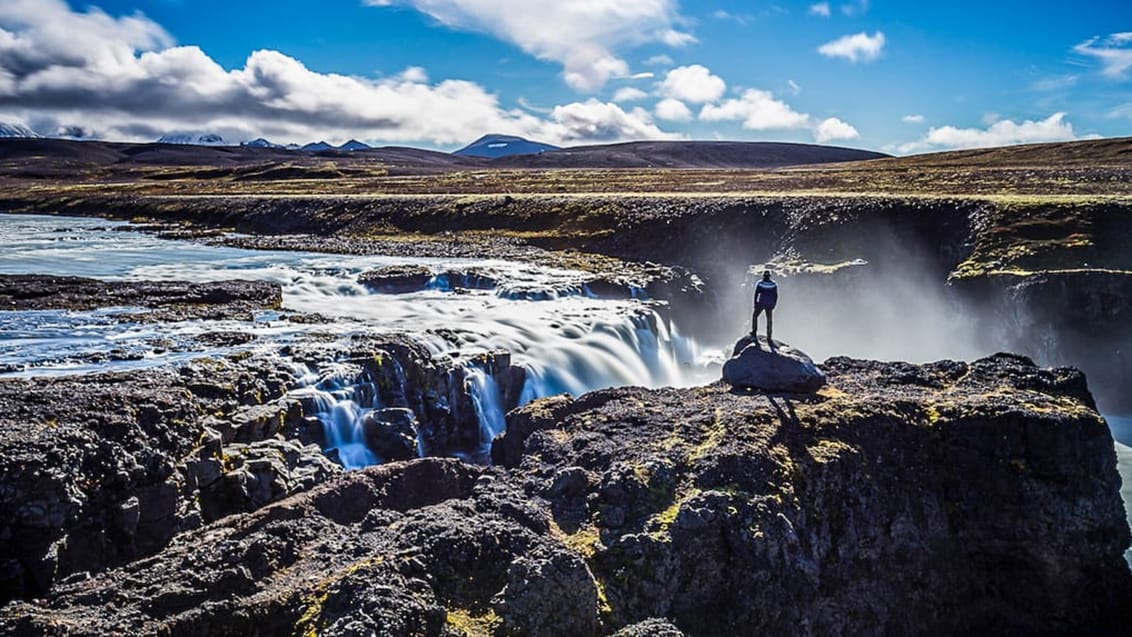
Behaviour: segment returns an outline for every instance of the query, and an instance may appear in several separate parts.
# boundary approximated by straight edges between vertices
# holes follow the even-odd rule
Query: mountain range
[[[161,136],[155,145],[84,141],[67,143],[81,144],[92,153],[99,147],[98,155],[116,154],[125,148],[132,148],[126,155],[131,162],[165,164],[241,163],[268,153],[286,154],[297,151],[316,153],[356,152],[398,166],[423,168],[431,170],[457,166],[491,166],[511,168],[771,168],[795,165],[877,159],[888,155],[864,150],[807,144],[768,142],[649,141],[567,147],[563,148],[510,135],[488,134],[452,153],[405,147],[373,147],[354,139],[337,146],[321,141],[300,146],[295,144],[281,145],[261,137],[235,145],[227,142],[220,135],[202,132],[180,132]],[[41,139],[45,142],[65,141],[46,138],[25,125],[0,123],[0,137]],[[247,157],[231,154],[236,150],[250,153]]]

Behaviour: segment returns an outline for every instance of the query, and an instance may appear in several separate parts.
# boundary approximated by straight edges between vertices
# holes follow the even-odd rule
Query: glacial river
[[[251,321],[190,321],[156,324],[125,321],[119,316],[131,308],[111,308],[88,312],[44,311],[0,311],[0,378],[81,374],[114,369],[130,369],[229,353],[237,349],[271,348],[312,331],[342,334],[406,332],[421,340],[435,354],[506,350],[529,371],[524,400],[568,391],[575,394],[615,385],[690,386],[717,379],[721,351],[706,350],[644,301],[595,299],[584,286],[585,273],[506,261],[333,255],[309,252],[255,251],[164,239],[129,229],[126,223],[96,219],[0,214],[0,274],[45,274],[115,280],[184,280],[202,282],[230,279],[256,279],[279,283],[283,292],[283,312],[262,312]],[[423,265],[437,272],[474,269],[499,281],[495,289],[455,291],[438,279],[424,291],[394,295],[373,293],[357,282],[359,274],[382,265]],[[336,443],[346,465],[360,466],[375,461],[351,429],[372,405],[356,404],[342,387],[317,387],[318,370],[299,371],[295,382],[308,385],[299,391],[322,392],[329,426],[340,429]],[[1117,444],[1125,504],[1132,502],[1132,447],[1132,418],[1109,417]],[[478,385],[472,389],[483,427],[497,430],[502,424],[491,378],[477,373]],[[240,346],[219,347],[207,337],[214,332],[239,332],[254,337]],[[333,320],[318,324],[286,320],[287,312],[317,313]]]

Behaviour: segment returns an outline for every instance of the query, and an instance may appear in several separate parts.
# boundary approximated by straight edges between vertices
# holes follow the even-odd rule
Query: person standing
[[[777,303],[778,295],[778,286],[771,278],[771,273],[768,269],[763,271],[762,278],[755,287],[754,302],[754,308],[752,319],[751,337],[757,334],[757,323],[759,315],[765,310],[766,316],[766,329],[768,342],[772,341],[773,321],[773,311]]]

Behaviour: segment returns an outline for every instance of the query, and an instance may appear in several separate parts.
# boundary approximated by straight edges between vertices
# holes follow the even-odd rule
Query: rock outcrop
[[[722,376],[724,381],[735,387],[757,389],[769,392],[790,393],[813,393],[825,385],[825,376],[805,353],[779,341],[748,335],[739,340],[734,347],[732,357],[723,365]]]
[[[36,310],[51,309],[84,310],[117,306],[146,308],[152,311],[130,315],[134,319],[152,321],[169,321],[197,319],[249,318],[255,310],[279,308],[283,300],[279,284],[262,281],[237,280],[200,283],[177,281],[117,281],[111,282],[79,277],[61,277],[42,275],[0,275],[0,308],[7,310]]]
[[[1132,608],[1132,576],[1121,554],[1129,542],[1111,436],[1095,409],[1081,373],[1068,369],[1041,369],[1021,357],[1000,355],[970,363],[944,362],[921,366],[835,359],[824,364],[829,386],[809,395],[739,395],[722,384],[690,389],[623,388],[536,401],[510,414],[507,431],[494,445],[494,469],[438,458],[395,463],[340,475],[308,492],[186,532],[150,559],[60,582],[42,599],[0,609],[0,631],[19,634],[139,634],[204,635],[304,633],[410,635],[511,634],[549,635],[882,634],[1122,634]]]

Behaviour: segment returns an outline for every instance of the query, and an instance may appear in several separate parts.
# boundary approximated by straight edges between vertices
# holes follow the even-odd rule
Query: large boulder
[[[732,358],[723,365],[722,379],[733,386],[758,389],[771,392],[800,393],[813,393],[826,384],[825,376],[805,353],[781,342],[748,335],[739,340],[734,347]]]

